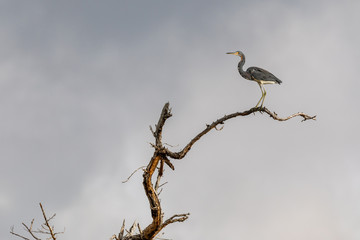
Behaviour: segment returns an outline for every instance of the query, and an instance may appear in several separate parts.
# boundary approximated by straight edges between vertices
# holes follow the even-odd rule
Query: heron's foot
[[[251,110],[255,111],[253,113],[255,114],[256,111],[260,112],[261,114],[265,111],[265,107],[263,106],[256,106],[250,109]]]
[[[265,107],[261,106],[261,108],[260,112],[263,113],[265,111]]]
[[[260,106],[256,106],[250,109],[250,110],[254,111],[253,113],[254,115],[256,111],[258,111],[262,113],[264,108]]]
[[[258,107],[258,110],[262,115],[264,110],[263,106],[259,106],[261,107]]]

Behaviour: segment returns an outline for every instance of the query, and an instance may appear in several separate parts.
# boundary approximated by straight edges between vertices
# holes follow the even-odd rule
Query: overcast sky
[[[257,84],[241,78],[237,71],[238,57],[224,54],[229,51],[242,50],[246,56],[245,68],[252,66],[264,67],[282,80],[284,84],[266,86],[267,94],[265,106],[283,117],[301,111],[318,116],[316,121],[301,122],[299,118],[284,122],[274,121],[262,113],[232,120],[226,123],[223,130],[211,132],[199,141],[182,161],[174,161],[175,172],[166,169],[164,181],[168,181],[160,195],[166,218],[178,213],[190,212],[192,216],[185,222],[168,226],[163,237],[171,239],[324,240],[360,240],[360,164],[359,117],[360,1],[354,1],[150,1],[25,1],[1,0],[0,9],[0,239],[16,239],[8,233],[12,225],[22,234],[21,222],[29,223],[34,216],[38,223],[41,219],[38,203],[42,202],[48,214],[57,213],[54,223],[58,231],[67,230],[59,239],[107,239],[119,231],[123,219],[127,220],[127,228],[136,219],[144,229],[151,221],[148,203],[142,187],[141,172],[136,173],[127,184],[121,184],[136,168],[147,164],[154,152],[149,143],[153,141],[149,126],[156,123],[163,105],[169,100],[173,114],[164,127],[164,141],[177,151],[208,124],[225,114],[246,110],[256,105],[261,93]]]

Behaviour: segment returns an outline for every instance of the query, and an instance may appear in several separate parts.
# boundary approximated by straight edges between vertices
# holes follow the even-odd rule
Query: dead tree
[[[162,132],[166,120],[172,116],[171,111],[169,107],[169,103],[166,103],[163,108],[159,118],[158,122],[155,126],[155,131],[150,125],[150,129],[155,139],[155,143],[151,145],[154,149],[154,153],[149,163],[144,171],[143,178],[143,184],[150,206],[151,214],[153,221],[142,231],[138,225],[138,233],[134,234],[136,224],[135,222],[125,236],[124,234],[125,222],[123,222],[119,235],[113,235],[111,239],[120,240],[150,240],[155,238],[160,231],[168,225],[172,223],[185,221],[188,217],[190,213],[180,214],[176,214],[164,221],[163,218],[163,214],[159,198],[159,186],[160,180],[163,175],[165,164],[174,171],[174,166],[171,162],[171,159],[183,159],[195,143],[203,136],[213,129],[217,129],[218,125],[224,124],[227,120],[241,116],[246,116],[258,112],[267,114],[273,119],[279,121],[286,121],[295,117],[302,117],[302,121],[311,120],[315,120],[317,116],[310,116],[301,112],[289,116],[285,118],[281,118],[274,112],[272,112],[265,107],[253,108],[243,112],[238,112],[230,114],[218,119],[212,123],[207,125],[205,129],[196,135],[180,152],[171,152],[162,142]],[[155,185],[153,184],[152,179],[153,175],[157,170]]]
[[[143,173],[143,186],[150,205],[150,209],[152,218],[152,222],[147,227],[142,230],[139,224],[134,223],[129,230],[125,230],[125,219],[119,233],[111,237],[112,240],[152,240],[168,225],[177,222],[182,222],[189,218],[189,213],[176,214],[164,220],[164,216],[159,199],[159,195],[160,181],[163,176],[165,164],[174,171],[174,166],[171,162],[172,159],[183,159],[195,143],[203,136],[213,129],[218,129],[217,127],[224,124],[226,120],[242,116],[247,116],[253,113],[265,113],[273,119],[279,121],[286,121],[295,117],[301,117],[302,121],[311,120],[316,120],[316,116],[310,116],[301,112],[289,116],[284,118],[279,117],[275,112],[272,112],[265,107],[252,108],[242,112],[237,112],[230,114],[218,119],[210,124],[207,124],[205,129],[199,133],[185,145],[183,149],[178,152],[174,152],[165,147],[162,141],[162,133],[166,120],[172,116],[169,103],[166,103],[161,112],[158,122],[155,126],[155,131],[150,125],[150,129],[155,139],[155,143],[151,144],[154,149],[153,155]],[[46,233],[51,235],[51,239],[56,240],[55,235],[51,233],[51,225],[45,224]],[[24,224],[23,224],[27,230],[35,240],[40,240],[40,238],[35,237],[31,229],[32,223],[31,224],[30,229]],[[11,233],[16,236],[20,237],[24,239],[29,239],[13,232],[12,229]],[[44,211],[43,211],[46,224],[51,219],[46,218]],[[156,172],[156,180],[153,181],[153,176]]]

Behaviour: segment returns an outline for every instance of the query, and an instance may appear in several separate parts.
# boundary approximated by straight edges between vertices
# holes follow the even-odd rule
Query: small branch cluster
[[[38,236],[41,235],[45,235],[47,240],[48,239],[56,240],[56,236],[59,234],[64,233],[64,231],[62,232],[55,232],[54,228],[55,227],[50,225],[50,221],[53,220],[56,215],[57,214],[54,214],[49,218],[46,217],[46,214],[44,209],[41,203],[39,203],[42,213],[45,222],[39,226],[41,227],[35,230],[33,229],[35,219],[32,219],[32,220],[29,226],[24,223],[22,223],[26,230],[30,236],[30,238],[19,234],[15,232],[14,231],[14,227],[12,227],[10,233],[13,235],[26,240],[34,239],[37,240],[43,239]]]
[[[131,227],[130,227],[129,231],[127,230],[125,230],[125,220],[123,220],[123,222],[122,226],[118,235],[116,235],[114,234],[110,239],[110,240],[114,240],[131,239],[129,238],[134,239],[136,229],[137,227],[138,232],[137,236],[140,237],[142,231],[139,224],[135,221]],[[126,231],[126,233],[124,236],[124,231]],[[138,239],[140,239],[139,237]]]

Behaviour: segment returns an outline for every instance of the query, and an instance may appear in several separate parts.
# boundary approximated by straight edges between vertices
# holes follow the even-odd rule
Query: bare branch
[[[10,232],[11,234],[18,237],[26,240],[30,240],[30,239],[21,235],[14,232],[14,228],[12,225]]]
[[[127,236],[132,236],[135,230],[136,225],[136,221],[135,220],[133,224],[130,228]]]
[[[174,215],[168,219],[162,224],[162,228],[166,227],[169,224],[176,222],[182,222],[188,219],[188,218],[190,214],[191,213],[188,213],[184,214],[178,214]]]
[[[130,179],[138,170],[143,169],[147,166],[142,166],[140,167],[131,173],[131,175],[125,180],[121,182],[124,183],[125,183],[129,181]]]
[[[110,240],[119,240],[117,236],[114,234],[110,237]]]
[[[160,166],[161,165],[159,169],[159,174],[158,172],[157,179],[155,185],[155,191],[157,192],[159,187],[162,174],[160,174],[160,169],[164,168],[163,167],[163,161],[159,161],[161,162]]]
[[[174,145],[176,146],[172,145],[171,145],[167,143],[163,143],[163,144],[168,146],[171,147],[178,147],[180,145]]]
[[[160,189],[157,193],[157,194],[159,197],[161,193],[163,189],[164,188],[160,188]],[[163,185],[163,184],[162,183],[162,185]]]
[[[125,220],[124,218],[123,223],[121,229],[118,236],[118,240],[122,240],[123,238],[124,231],[125,227]]]
[[[159,188],[167,184],[169,182],[165,182],[161,184],[160,183]]]
[[[216,127],[218,126],[215,126],[215,130],[220,131],[225,127],[223,126],[219,128]]]
[[[49,219],[47,219],[46,214],[41,203],[39,203],[43,216],[44,220],[45,220],[45,224],[50,232],[50,234],[53,240],[56,240],[55,233],[54,235],[53,227],[51,227],[49,223]]]
[[[164,106],[162,110],[161,115],[159,119],[157,126],[156,124],[155,136],[156,142],[156,146],[161,146],[162,144],[161,139],[162,141],[162,130],[166,120],[170,117],[172,116],[171,111],[171,110],[169,107],[169,102],[167,102]]]
[[[141,235],[142,229],[141,231],[140,225],[141,224],[137,223],[138,230]]]
[[[30,226],[30,230],[32,230],[32,229],[34,222],[35,219],[32,219]]]
[[[56,215],[56,213],[55,213],[48,219],[49,223]]]
[[[164,157],[164,161],[166,164],[167,165],[173,170],[175,170],[174,166],[167,157]]]
[[[155,131],[153,129],[151,125],[149,126],[150,130],[151,131],[153,136],[156,137]]]
[[[35,236],[32,230],[32,226],[34,221],[34,219],[33,219],[29,228],[26,224],[22,223],[22,224],[33,238],[37,240],[41,240],[41,239]]]
[[[150,162],[148,166],[143,175],[144,180],[143,181],[144,189],[149,201],[153,222],[149,225],[143,230],[142,235],[145,239],[153,239],[156,235],[157,234],[162,223],[162,218],[160,202],[159,200],[156,192],[151,181],[152,176],[155,170],[157,165],[161,158],[156,151],[155,151],[154,155],[150,161]]]
[[[312,116],[310,116],[302,112],[299,112],[291,115],[285,118],[281,118],[274,112],[269,111],[267,108],[264,108],[263,111],[265,112],[271,117],[275,120],[280,121],[286,121],[292,118],[299,116],[303,118],[302,121],[302,122],[308,120],[316,120],[316,115]]]
[[[270,111],[266,108],[264,106],[263,108],[257,107],[259,108],[254,108],[241,112],[237,112],[232,114],[226,115],[222,118],[218,119],[211,124],[206,126],[206,127],[203,131],[198,134],[179,152],[172,152],[168,149],[167,148],[165,149],[166,153],[166,155],[174,159],[182,159],[186,155],[193,145],[196,142],[203,136],[211,130],[215,128],[216,130],[217,125],[222,124],[226,121],[233,118],[241,116],[246,116],[252,114],[250,113],[260,112],[260,113],[264,112],[266,113],[275,120],[280,121],[286,121],[292,118],[299,116],[303,118],[302,122],[303,121],[310,120],[316,120],[316,116],[310,116],[306,114],[302,113],[297,113],[285,118],[280,118],[274,111],[274,113]]]

